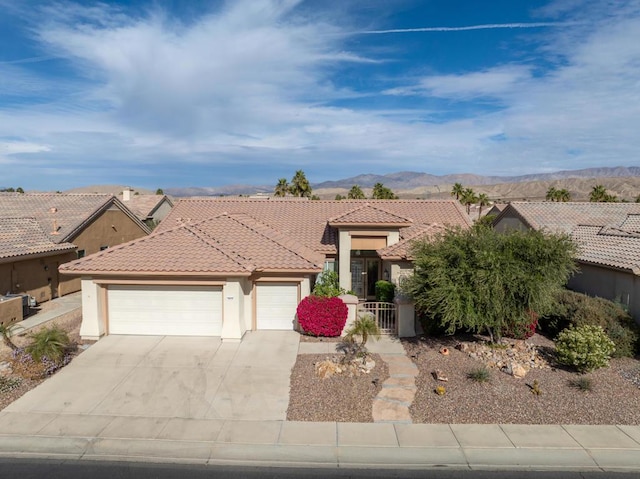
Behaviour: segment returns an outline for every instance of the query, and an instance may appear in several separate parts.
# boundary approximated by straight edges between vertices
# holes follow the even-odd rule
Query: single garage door
[[[292,330],[298,304],[298,283],[261,283],[256,286],[256,328],[259,330]]]
[[[156,335],[189,336],[220,336],[222,325],[222,288],[202,286],[121,285],[109,285],[108,290],[109,334]]]

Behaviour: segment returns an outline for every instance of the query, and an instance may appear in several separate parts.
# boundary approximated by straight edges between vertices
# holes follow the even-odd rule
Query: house
[[[577,261],[581,270],[570,279],[567,286],[572,290],[618,302],[628,309],[631,315],[640,323],[640,204],[631,203],[525,202],[513,202],[494,220],[494,227],[497,231],[535,229],[539,229],[557,233],[569,234],[578,246]]]
[[[470,222],[462,207],[454,201],[361,200],[345,201],[310,201],[306,199],[286,199],[208,198],[180,200],[165,219],[150,236],[107,250],[62,266],[62,274],[82,276],[83,320],[81,336],[94,339],[107,334],[209,335],[238,341],[247,330],[264,329],[293,329],[298,302],[310,293],[316,276],[324,270],[338,271],[342,288],[354,291],[362,300],[374,297],[375,282],[380,279],[398,280],[409,269],[408,242],[445,225],[467,228]]]
[[[0,220],[7,229],[0,232],[4,254],[0,259],[0,293],[24,293],[33,296],[39,303],[80,290],[79,278],[66,277],[60,278],[57,271],[59,265],[115,245],[147,235],[150,230],[113,195],[97,194],[36,194],[0,193]]]
[[[172,200],[167,195],[145,194],[133,194],[131,190],[126,187],[118,197],[125,205],[131,211],[144,223],[151,229],[155,228],[168,214],[173,206]]]

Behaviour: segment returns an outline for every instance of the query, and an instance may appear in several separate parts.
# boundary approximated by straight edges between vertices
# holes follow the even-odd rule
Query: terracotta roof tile
[[[49,239],[48,235],[44,232],[35,218],[0,218],[0,259],[10,258],[14,258],[36,254],[72,251],[76,249],[74,245],[65,242],[61,243],[55,243]]]
[[[260,222],[245,215],[234,215],[222,214],[213,218],[181,225],[86,257],[60,267],[60,271],[72,274],[164,274],[173,273],[199,275],[216,275],[225,276],[231,274],[246,275],[260,271],[320,271],[323,265],[314,261],[320,258],[316,253],[284,241],[280,242],[279,234]]]
[[[382,259],[391,260],[412,260],[414,259],[411,253],[412,247],[414,242],[432,238],[436,235],[443,233],[448,229],[444,226],[436,224],[432,224],[430,225],[424,225],[412,232],[412,234],[402,238],[399,242],[377,251],[377,252]]]
[[[589,263],[630,270],[636,275],[640,275],[640,234],[625,232],[616,228],[582,225],[574,229],[571,235],[573,239],[579,246],[578,260]]]
[[[552,202],[513,202],[502,212],[501,216],[507,214],[510,210],[514,211],[534,229],[546,229],[553,232],[559,232],[570,233],[577,225],[590,225],[594,226],[619,225],[626,219],[628,214],[640,215],[640,204],[630,203]]]
[[[0,193],[0,217],[32,217],[36,219],[44,232],[48,235],[51,241],[58,243],[72,240],[72,238],[85,223],[90,220],[97,214],[114,202],[127,213],[128,209],[112,195],[106,194],[64,194],[42,193]],[[133,213],[129,213],[134,220],[140,222]],[[145,225],[140,223],[142,228],[148,231]],[[55,227],[57,234],[52,234]]]
[[[158,206],[164,201],[168,201],[171,205],[173,204],[169,198],[165,195],[132,195],[129,200],[123,201],[123,194],[118,195],[119,200],[123,202],[139,219],[143,221],[151,217]]]
[[[409,226],[414,222],[412,220],[391,212],[378,205],[373,205],[367,203],[353,209],[328,220],[328,223],[332,226],[363,225],[361,226],[374,225],[386,225]]]
[[[385,210],[385,216],[394,215],[408,221],[409,217],[414,222],[406,228],[402,228],[403,234],[409,235],[422,225],[436,223],[444,225],[470,227],[470,221],[463,209],[456,200],[354,200],[332,201],[289,201],[270,198],[258,200],[239,198],[204,198],[200,199],[183,199],[178,201],[170,213],[155,231],[162,231],[177,225],[209,218],[224,213],[244,213],[257,219],[291,240],[317,252],[325,254],[337,254],[337,229],[329,225],[328,220],[361,208],[367,204],[374,208]]]

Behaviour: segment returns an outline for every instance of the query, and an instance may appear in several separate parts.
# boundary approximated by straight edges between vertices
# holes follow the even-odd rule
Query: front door
[[[380,258],[351,258],[351,276],[352,282],[351,287],[356,296],[360,299],[364,299],[375,300],[375,284],[380,278]]]

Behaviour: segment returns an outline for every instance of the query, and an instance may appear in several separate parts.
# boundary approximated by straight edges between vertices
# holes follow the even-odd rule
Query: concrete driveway
[[[94,416],[96,420],[117,416],[122,418],[122,423],[130,423],[134,417],[157,418],[265,420],[285,420],[288,405],[290,373],[298,351],[298,333],[285,331],[248,332],[241,343],[223,343],[217,338],[138,336],[107,336],[74,359],[71,364],[5,409],[12,413],[41,413],[45,416],[62,415]]]

